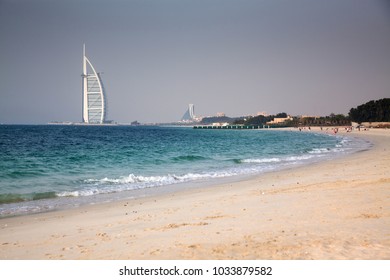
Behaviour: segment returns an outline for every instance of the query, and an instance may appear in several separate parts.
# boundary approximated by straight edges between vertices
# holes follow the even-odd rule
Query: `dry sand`
[[[297,168],[265,174],[249,180],[146,198],[82,207],[74,209],[26,216],[0,219],[0,259],[364,259],[390,259],[390,130],[372,130],[366,131],[355,131],[347,135],[363,137],[375,144],[372,149],[334,160]]]

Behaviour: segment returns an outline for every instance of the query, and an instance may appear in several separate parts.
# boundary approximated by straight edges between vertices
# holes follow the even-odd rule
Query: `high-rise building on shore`
[[[94,67],[86,56],[85,45],[83,45],[83,62],[82,85],[82,119],[83,123],[96,124],[101,124],[106,122],[107,107],[107,103],[105,91],[100,74],[96,72]]]
[[[181,120],[182,121],[191,121],[195,120],[194,104],[189,104],[188,109],[183,116]]]

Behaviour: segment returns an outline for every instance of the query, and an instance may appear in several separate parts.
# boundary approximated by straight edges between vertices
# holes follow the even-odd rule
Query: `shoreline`
[[[47,212],[60,211],[92,204],[120,201],[126,199],[133,199],[139,197],[147,197],[176,192],[188,188],[199,188],[208,187],[225,183],[244,181],[257,176],[260,176],[265,173],[292,168],[299,166],[310,164],[320,161],[325,161],[352,153],[357,152],[357,150],[368,149],[370,144],[357,140],[352,137],[346,137],[346,139],[350,138],[353,143],[353,147],[347,145],[341,150],[339,155],[335,150],[341,146],[336,146],[327,152],[313,150],[302,157],[298,154],[291,157],[280,157],[270,158],[268,166],[261,166],[254,169],[242,167],[239,171],[227,169],[227,174],[222,173],[218,174],[199,172],[200,178],[197,178],[190,172],[183,175],[190,177],[183,180],[179,179],[183,174],[178,173],[177,179],[174,172],[172,177],[170,172],[160,175],[164,178],[173,179],[177,180],[154,186],[146,186],[139,188],[130,189],[123,188],[118,190],[105,192],[104,189],[93,194],[82,194],[82,189],[66,191],[40,192],[27,193],[25,196],[16,194],[10,197],[13,201],[0,205],[0,219],[28,215],[32,215]],[[279,128],[270,130],[279,131],[288,131],[298,134],[314,132],[303,128]],[[325,130],[315,134],[329,135],[332,139],[335,136],[328,132],[325,126]],[[122,176],[117,180],[126,180],[126,176]]]
[[[372,129],[368,131],[354,131],[346,135],[365,138],[375,145],[369,150],[348,155],[328,161],[317,162],[311,165],[270,172],[239,181],[218,183],[204,188],[194,188],[148,197],[81,206],[77,208],[0,219],[0,259],[390,259],[390,212],[389,197],[390,177],[388,173],[390,161],[390,130]],[[347,134],[340,130],[339,134]]]
[[[0,219],[19,216],[36,214],[46,212],[59,211],[78,207],[86,205],[118,201],[140,197],[147,197],[176,192],[189,188],[203,188],[231,182],[246,180],[269,172],[297,167],[303,165],[311,164],[318,161],[325,161],[343,156],[364,149],[369,148],[369,144],[365,143],[361,140],[350,137],[344,137],[351,140],[342,140],[341,142],[351,142],[354,144],[338,145],[327,149],[323,148],[311,150],[303,155],[297,154],[291,156],[281,157],[275,155],[270,158],[266,157],[264,161],[256,159],[252,160],[250,155],[248,161],[252,166],[248,166],[245,159],[235,163],[244,163],[244,164],[219,170],[218,168],[211,172],[204,172],[194,173],[189,170],[183,173],[168,172],[157,175],[156,179],[151,177],[152,182],[159,182],[155,185],[145,185],[139,188],[121,187],[113,191],[103,189],[95,191],[91,196],[91,190],[87,190],[85,194],[83,189],[57,191],[33,192],[25,194],[25,196],[16,194],[8,199],[14,200],[8,203],[3,200],[1,201],[6,203],[0,205]],[[286,128],[280,129],[271,129],[274,131],[294,133],[290,135],[309,134],[308,132],[299,132],[298,129]],[[123,181],[125,187],[132,174],[129,177],[123,176],[118,177],[117,181]],[[328,135],[332,138],[336,138],[328,133],[313,133],[319,135]],[[159,184],[164,178],[168,182],[159,185]],[[98,179],[91,179],[95,181],[103,181],[107,179]],[[146,180],[141,177],[141,182]],[[4,195],[1,199],[7,199]],[[163,179],[157,178],[161,175]],[[106,178],[112,178],[106,175]]]

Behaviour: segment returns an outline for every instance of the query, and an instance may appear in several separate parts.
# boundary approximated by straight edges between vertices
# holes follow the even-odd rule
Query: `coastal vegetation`
[[[269,125],[273,127],[286,127],[309,126],[314,126],[337,125],[350,125],[351,123],[349,118],[341,114],[330,114],[330,116],[321,117],[317,117],[297,116],[289,118],[288,114],[283,112],[275,115],[267,115],[269,116],[260,115],[253,117],[248,118],[235,121],[234,124],[251,125]],[[278,123],[270,123],[276,119],[287,119]]]
[[[260,115],[252,117],[248,117],[243,119],[237,120],[233,123],[235,124],[250,125],[264,125],[269,122],[270,122],[275,118],[287,118],[287,114],[285,113],[280,113],[276,115],[267,115],[269,116]]]
[[[349,116],[351,120],[358,123],[365,122],[390,122],[390,98],[386,98],[378,100],[374,101],[374,100],[370,101],[355,108],[350,109]]]
[[[242,118],[242,119],[245,117],[239,117],[235,118],[224,116],[215,116],[211,117],[204,117],[201,122],[201,124],[208,125],[214,123],[227,123],[231,124],[234,123],[238,120]]]
[[[370,101],[364,104],[357,106],[357,108],[351,108],[348,115],[338,114],[332,113],[327,116],[296,116],[290,117],[286,112],[279,113],[275,115],[261,115],[253,116],[231,117],[223,116],[207,117],[202,119],[201,124],[207,125],[215,123],[227,123],[231,125],[258,126],[285,127],[312,126],[351,126],[353,121],[358,123],[367,122],[390,122],[390,98],[385,98],[383,99]],[[273,121],[276,119],[280,120],[277,122]]]
[[[346,116],[342,114],[335,114],[333,113],[328,116],[314,117],[294,117],[293,120],[289,121],[284,125],[288,126],[341,126],[347,126],[351,125],[351,120]]]
[[[214,123],[227,123],[235,125],[254,126],[286,127],[311,126],[320,126],[333,125],[337,126],[342,125],[351,125],[351,121],[350,118],[341,114],[333,114],[333,113],[328,116],[322,117],[318,117],[296,116],[288,118],[288,114],[283,112],[275,115],[270,115],[264,116],[264,115],[241,117],[237,118],[221,117],[212,117],[204,118],[201,123],[206,125]],[[287,119],[278,123],[271,123],[275,118],[278,119]]]

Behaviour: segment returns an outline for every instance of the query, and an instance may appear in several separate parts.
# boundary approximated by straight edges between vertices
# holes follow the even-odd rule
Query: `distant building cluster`
[[[259,112],[257,112],[256,116],[260,116],[260,115],[264,116],[268,116],[267,112],[263,111]]]
[[[202,122],[202,120],[206,120],[207,118],[207,122],[211,120],[216,118],[217,122],[212,122],[213,125],[226,125],[230,123],[226,121],[230,121],[231,122],[238,118],[228,118],[224,112],[218,112],[215,114],[216,115],[203,117],[204,116],[196,116],[195,113],[195,109],[194,104],[189,104],[187,109],[181,119],[178,123],[185,124],[190,124]],[[256,116],[270,116],[264,111],[260,111],[262,112],[259,112],[253,116],[247,116],[247,118],[250,118]],[[279,123],[283,122],[282,118],[280,118],[275,120],[274,119],[275,123]],[[289,119],[290,117],[289,118],[285,118],[285,120]],[[244,118],[246,121],[245,117]]]
[[[294,117],[288,116],[284,118],[279,118],[275,117],[272,121],[268,122],[267,121],[267,125],[276,124],[285,123],[283,122],[289,121],[291,120],[292,122],[293,118]]]

